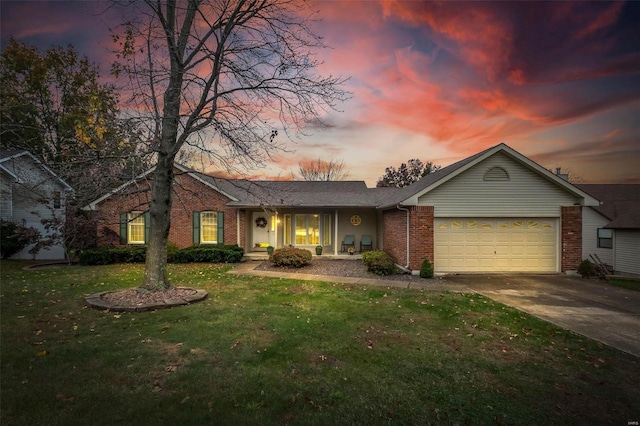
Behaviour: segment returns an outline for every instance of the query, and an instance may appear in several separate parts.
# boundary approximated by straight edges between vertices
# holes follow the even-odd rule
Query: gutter
[[[409,269],[410,261],[410,243],[409,239],[410,229],[410,212],[408,209],[400,207],[399,203],[396,207],[398,210],[405,211],[407,212],[406,227],[406,258],[407,264],[402,267],[408,270]]]

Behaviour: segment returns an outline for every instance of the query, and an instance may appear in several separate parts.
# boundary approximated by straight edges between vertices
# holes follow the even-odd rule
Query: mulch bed
[[[361,261],[357,260],[313,259],[309,265],[298,268],[292,267],[284,267],[276,266],[268,261],[263,262],[255,268],[256,270],[273,271],[277,272],[294,273],[335,276],[365,278],[384,280],[405,281],[420,281],[424,282],[426,280],[416,275],[408,274],[396,274],[385,276],[379,276],[367,271],[366,267]]]

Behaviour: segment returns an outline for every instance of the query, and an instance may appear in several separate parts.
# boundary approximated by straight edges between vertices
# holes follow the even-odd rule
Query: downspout
[[[406,257],[407,263],[404,267],[405,269],[409,270],[410,260],[410,242],[409,238],[410,228],[410,210],[400,207],[400,205],[396,205],[397,209],[402,211],[406,211],[407,213],[406,226]]]

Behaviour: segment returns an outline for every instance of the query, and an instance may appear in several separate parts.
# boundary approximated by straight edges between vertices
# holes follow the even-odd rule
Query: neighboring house
[[[355,235],[357,251],[363,235],[372,236],[373,247],[386,250],[399,265],[418,272],[424,259],[430,259],[437,273],[474,272],[541,272],[546,273],[575,271],[582,258],[582,206],[598,206],[597,200],[504,144],[500,144],[428,175],[407,188],[367,188],[364,182],[342,181],[318,182],[294,181],[253,181],[220,179],[177,165],[169,240],[181,247],[197,244],[219,243],[238,244],[247,252],[264,251],[269,244],[275,247],[293,246],[311,249],[318,245],[324,246],[324,253],[335,254],[340,253],[345,235]],[[146,242],[147,211],[153,169],[92,203],[87,208],[97,211],[99,223],[98,236],[100,244],[142,244]]]
[[[7,221],[11,221],[24,226],[36,228],[45,237],[46,231],[40,220],[55,216],[64,220],[65,216],[66,202],[68,195],[73,192],[72,188],[28,151],[24,150],[1,150],[0,155],[0,218]],[[35,256],[29,253],[30,246],[11,257],[15,259],[59,260],[65,258],[64,249],[60,244],[41,249]]]
[[[616,273],[627,274],[640,274],[640,184],[579,184],[578,187],[601,201],[601,205],[583,209],[583,257],[588,260],[590,255],[597,255],[602,262],[612,266]]]

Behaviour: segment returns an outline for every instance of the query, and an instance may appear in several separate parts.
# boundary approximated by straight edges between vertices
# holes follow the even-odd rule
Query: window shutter
[[[120,216],[120,244],[122,245],[126,245],[127,243],[127,227],[128,217],[127,213],[121,213]]]
[[[144,213],[145,235],[144,237],[145,239],[145,244],[148,244],[149,240],[150,217],[150,214],[148,211]]]
[[[193,214],[193,244],[195,245],[199,245],[200,243],[200,212],[194,211]]]
[[[224,216],[223,212],[218,212],[217,215],[217,243],[220,244],[224,244]]]

